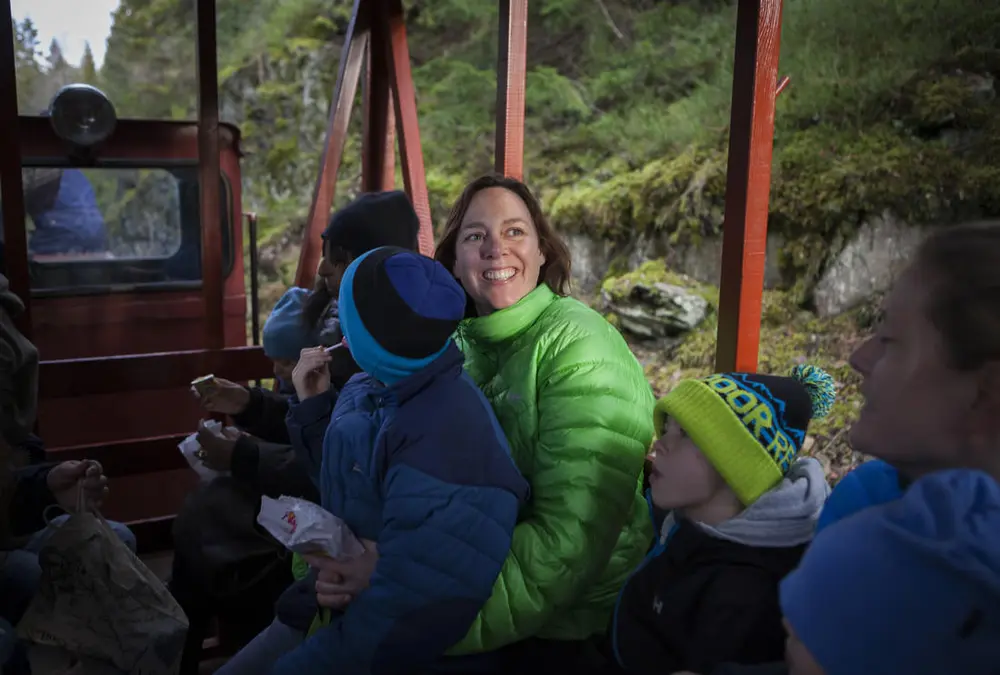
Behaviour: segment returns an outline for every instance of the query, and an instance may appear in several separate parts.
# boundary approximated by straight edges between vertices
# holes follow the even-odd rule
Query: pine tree
[[[84,51],[81,62],[80,69],[81,70],[80,79],[82,82],[96,86],[98,83],[98,77],[97,70],[93,54],[89,42],[86,42]]]
[[[14,55],[18,89],[17,93],[19,112],[30,114],[37,112],[33,106],[39,94],[39,89],[41,85],[42,73],[39,61],[41,57],[38,39],[38,32],[30,18],[26,18],[20,24],[12,20],[12,24],[14,31]]]

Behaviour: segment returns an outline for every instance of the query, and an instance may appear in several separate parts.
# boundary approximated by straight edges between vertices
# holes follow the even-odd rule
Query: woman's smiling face
[[[540,269],[546,260],[541,251],[538,233],[527,207],[517,195],[503,188],[494,187],[481,190],[472,200],[461,223],[456,243],[456,257],[453,272],[473,301],[480,316],[514,305],[538,285]]]

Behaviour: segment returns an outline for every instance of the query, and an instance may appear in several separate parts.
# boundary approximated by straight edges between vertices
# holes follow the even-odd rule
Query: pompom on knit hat
[[[342,278],[338,303],[341,325],[349,350],[360,368],[385,384],[390,385],[424,368],[445,352],[465,312],[466,294],[449,271],[437,261],[412,251],[394,247],[381,247],[364,254],[349,265]]]
[[[780,583],[781,610],[797,636],[828,675],[997,675],[1000,667],[1000,484],[985,472],[966,469],[954,469],[929,474],[915,481],[902,497],[889,503],[864,509],[818,533],[797,568]]]
[[[798,364],[787,377],[749,373],[721,373],[697,380],[684,380],[657,403],[654,409],[654,423],[658,434],[662,434],[666,419],[674,417],[746,507],[751,505],[764,493],[776,486],[785,475],[802,447],[811,419],[828,415],[837,395],[832,377],[819,367]]]
[[[408,197],[403,191],[395,191],[362,194],[349,204],[332,215],[322,238],[328,245],[345,250],[353,259],[376,248],[383,246],[392,246],[416,251],[418,246],[419,219]]]

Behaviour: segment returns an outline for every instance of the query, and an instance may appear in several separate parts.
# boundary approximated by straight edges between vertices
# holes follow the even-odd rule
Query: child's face
[[[287,383],[291,381],[293,371],[297,361],[286,359],[273,359],[273,370],[275,377],[280,379]]]
[[[825,675],[823,668],[818,664],[809,650],[798,638],[788,621],[784,619],[784,625],[787,633],[785,653],[785,660],[789,675]]]
[[[676,420],[669,419],[663,433],[653,446],[649,456],[651,463],[650,486],[653,503],[661,509],[680,509],[706,503],[725,485],[721,477]]]

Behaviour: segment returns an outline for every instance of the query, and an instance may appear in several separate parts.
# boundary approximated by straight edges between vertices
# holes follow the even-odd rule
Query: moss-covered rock
[[[780,291],[766,291],[763,296],[759,372],[786,374],[797,364],[808,362],[829,372],[836,382],[838,397],[829,415],[811,423],[807,454],[815,456],[824,464],[830,477],[835,480],[862,459],[851,450],[847,441],[847,431],[860,410],[859,376],[851,369],[848,360],[851,352],[868,333],[873,308],[867,305],[833,319],[821,319],[801,309],[792,294]],[[703,377],[713,372],[717,342],[717,320],[714,316],[670,350],[652,348],[640,342],[632,345],[657,396],[664,395],[683,379]],[[712,293],[709,286],[704,292]]]

